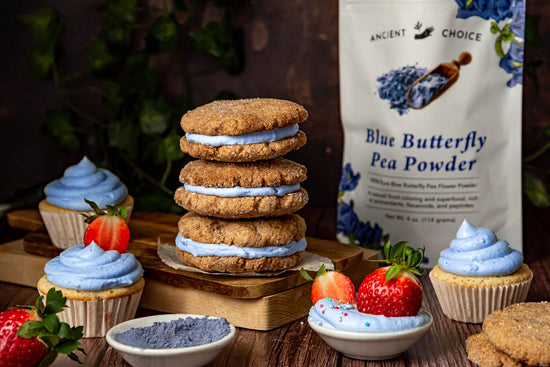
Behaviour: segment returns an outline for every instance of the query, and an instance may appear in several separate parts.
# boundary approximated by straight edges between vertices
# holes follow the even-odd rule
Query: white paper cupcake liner
[[[88,224],[84,222],[84,218],[82,214],[93,215],[94,211],[80,212],[50,212],[41,210],[40,213],[43,221],[53,245],[58,248],[65,249],[75,245],[83,243],[84,234]],[[127,206],[128,214],[126,220],[127,224],[129,222],[133,207],[133,206]]]
[[[68,308],[57,314],[61,322],[65,322],[72,327],[83,325],[83,338],[104,337],[107,331],[117,324],[134,318],[143,292],[143,289],[138,292],[128,296],[104,300],[84,301],[66,299]]]
[[[497,310],[502,309],[512,304],[517,303],[524,302],[526,298],[532,279],[532,275],[529,280],[519,283],[505,286],[479,288],[458,286],[439,281],[433,278],[430,272],[430,278],[441,307],[444,314],[451,319],[467,323],[482,323],[486,316]]]

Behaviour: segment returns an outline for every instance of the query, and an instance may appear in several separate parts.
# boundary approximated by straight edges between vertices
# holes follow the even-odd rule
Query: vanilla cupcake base
[[[73,246],[73,245],[83,243],[83,239],[84,233],[88,225],[84,220],[83,214],[89,215],[93,215],[95,211],[77,211],[63,208],[49,203],[44,199],[39,204],[39,209],[41,216],[50,238],[54,246],[63,249]],[[125,223],[129,222],[134,204],[134,198],[129,194],[124,201],[117,205],[126,207],[128,214]]]
[[[451,319],[467,323],[481,323],[487,315],[515,303],[524,302],[534,275],[526,264],[522,264],[521,268],[511,275],[495,277],[479,277],[461,276],[449,273],[437,266],[428,274],[444,314]],[[498,285],[499,281],[503,285]]]
[[[108,289],[103,291],[79,291],[58,286],[50,282],[45,275],[39,281],[37,285],[39,293],[45,297],[50,288],[54,288],[61,291],[67,299],[66,305],[69,307],[57,314],[61,322],[65,322],[72,327],[83,325],[83,338],[104,337],[108,330],[115,325],[128,320],[134,318],[142,295],[145,284],[143,277],[138,280],[135,284],[125,287]]]

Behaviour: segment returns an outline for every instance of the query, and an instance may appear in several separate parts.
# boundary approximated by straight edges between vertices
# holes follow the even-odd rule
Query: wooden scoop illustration
[[[468,52],[462,52],[459,56],[458,60],[455,60],[450,63],[443,63],[419,78],[410,86],[407,92],[407,104],[414,109],[420,109],[425,107],[440,96],[454,84],[458,80],[460,67],[469,64],[472,59],[472,55]],[[430,98],[427,100],[418,100],[419,97]],[[425,88],[420,88],[425,84],[427,84]],[[442,82],[445,84],[437,84]]]

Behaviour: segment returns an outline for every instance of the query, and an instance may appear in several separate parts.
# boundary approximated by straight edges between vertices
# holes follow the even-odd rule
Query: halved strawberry
[[[327,272],[325,267],[323,264],[317,272],[315,279],[312,279],[310,275],[303,268],[299,271],[305,279],[313,282],[311,295],[312,303],[315,304],[319,299],[330,298],[337,300],[343,303],[355,304],[356,300],[355,291],[355,287],[352,281],[348,277],[341,273],[336,271],[331,271]]]
[[[424,256],[424,248],[415,250],[404,241],[398,242],[392,248],[388,240],[384,248],[385,260],[376,260],[391,263],[391,266],[380,268],[366,276],[359,288],[357,299],[357,309],[361,312],[370,314],[390,316],[416,316],[421,308],[423,296],[421,283],[414,274],[423,275],[417,268],[421,263]]]
[[[73,360],[79,362],[78,356],[74,353],[75,349],[84,353],[78,340],[82,337],[83,326],[71,327],[67,324],[59,321],[56,313],[62,311],[65,307],[66,298],[62,297],[62,293],[51,287],[46,297],[46,304],[42,310],[41,306],[42,296],[37,299],[35,307],[20,307],[7,310],[0,313],[0,367],[30,367],[37,366],[44,367],[53,363],[59,353],[67,354]]]
[[[107,213],[98,208],[97,204],[92,201],[84,199],[93,209],[96,214],[91,216],[85,215],[85,222],[89,224],[84,234],[84,245],[87,246],[93,241],[105,251],[111,250],[115,250],[121,253],[125,253],[129,244],[130,236],[130,232],[125,220],[127,216],[127,209],[123,206],[119,208],[110,205],[106,205]]]

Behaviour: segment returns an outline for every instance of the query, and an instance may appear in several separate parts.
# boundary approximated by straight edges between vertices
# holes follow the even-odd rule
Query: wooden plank
[[[38,229],[43,226],[43,223],[40,214],[38,210],[25,209],[23,210],[18,210],[12,211],[7,213],[7,217],[8,223],[11,227],[26,230],[33,231]]]

